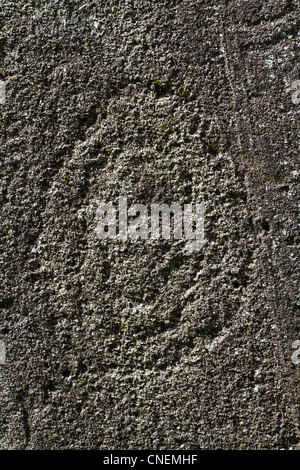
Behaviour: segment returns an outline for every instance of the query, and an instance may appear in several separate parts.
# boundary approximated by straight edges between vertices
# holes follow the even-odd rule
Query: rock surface
[[[6,364],[0,364],[0,449],[299,449],[299,367],[291,362],[291,343],[299,338],[299,237],[298,226],[299,180],[299,107],[292,102],[291,84],[299,78],[299,3],[295,0],[169,1],[131,0],[98,2],[89,0],[3,1],[0,13],[0,80],[6,84],[6,100],[0,107],[1,241],[0,339],[6,344]],[[198,252],[187,253],[183,241],[124,241],[100,240],[95,233],[96,211],[100,201],[116,203],[122,194],[131,203],[185,203],[205,201],[205,246]]]

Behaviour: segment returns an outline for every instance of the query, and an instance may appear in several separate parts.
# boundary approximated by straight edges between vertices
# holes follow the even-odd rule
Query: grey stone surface
[[[0,364],[0,449],[299,449],[299,367],[291,362],[291,343],[299,338],[299,180],[299,107],[292,102],[291,84],[299,78],[299,2],[290,0],[220,1],[64,1],[2,0],[0,14],[0,80],[6,84],[6,100],[0,107],[1,241],[0,339],[6,344],[6,364]],[[205,245],[200,252],[186,253],[183,241],[102,241],[95,234],[95,215],[99,201],[117,202],[119,195],[127,195],[130,203],[189,203],[200,199],[206,203]]]

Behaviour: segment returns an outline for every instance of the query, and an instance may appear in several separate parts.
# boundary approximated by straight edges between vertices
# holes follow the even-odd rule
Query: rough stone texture
[[[198,0],[58,1],[2,1],[0,12],[0,79],[6,82],[6,105],[0,105],[1,219],[1,245],[0,338],[6,342],[7,363],[0,366],[0,449],[299,449],[299,369],[291,360],[291,343],[299,338],[299,234],[298,230],[299,108],[292,103],[291,83],[299,78],[299,4],[297,0],[202,1]],[[205,245],[200,252],[186,253],[184,241],[102,241],[94,234],[98,201],[117,202],[119,195],[127,195],[130,203],[188,203],[198,200],[206,202]]]

